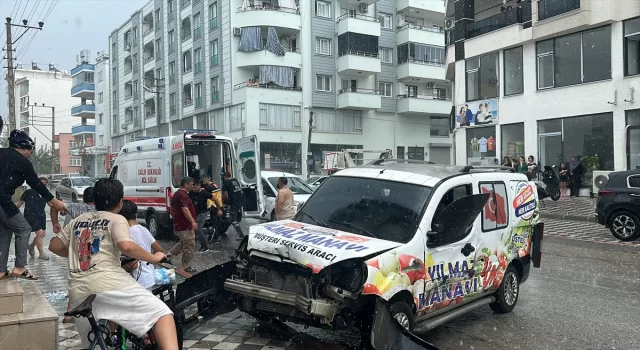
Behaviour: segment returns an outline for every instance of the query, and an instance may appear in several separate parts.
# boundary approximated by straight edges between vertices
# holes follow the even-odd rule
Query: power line
[[[41,0],[37,0],[36,4],[31,8],[31,10],[27,16],[20,19],[26,20],[25,19],[27,20],[27,23],[30,23],[33,17],[33,16],[37,10],[37,6],[38,7]],[[23,33],[27,31],[26,27],[23,32]],[[27,0],[27,6],[28,4],[29,0],[28,2]],[[20,51],[20,49],[17,50]],[[25,8],[26,10],[26,5]],[[24,10],[23,13],[24,15]]]
[[[20,58],[24,58],[24,56],[27,52],[37,34],[37,32],[35,32],[31,37],[25,47],[22,51],[21,54],[18,54],[18,60],[20,60]],[[57,4],[59,0],[54,0],[51,4],[45,16],[40,22],[45,22],[50,14]],[[46,3],[45,5],[39,14],[38,16],[39,18],[46,7]]]
[[[15,2],[14,3],[14,8],[12,10],[11,15],[12,19],[14,17],[14,13],[17,5],[18,5],[19,2],[17,1]],[[0,33],[0,37],[2,37],[4,35],[6,28],[3,26],[2,32]]]

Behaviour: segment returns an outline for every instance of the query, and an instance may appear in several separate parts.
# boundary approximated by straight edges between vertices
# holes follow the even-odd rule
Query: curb
[[[597,223],[595,216],[573,215],[557,214],[553,214],[549,213],[549,214],[543,212],[539,215],[543,218],[558,220],[571,221],[584,222]]]

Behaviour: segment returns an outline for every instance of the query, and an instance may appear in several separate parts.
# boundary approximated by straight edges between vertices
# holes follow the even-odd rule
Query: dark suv
[[[640,238],[640,170],[631,170],[629,171],[614,172],[609,174],[609,180],[606,185],[599,189],[595,215],[598,223],[609,228],[614,237],[622,241],[631,241]]]

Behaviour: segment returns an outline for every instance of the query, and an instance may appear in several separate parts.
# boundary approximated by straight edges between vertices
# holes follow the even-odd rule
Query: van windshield
[[[303,195],[308,194],[312,194],[313,190],[305,183],[300,178],[296,177],[286,177],[288,181],[287,185],[293,194],[301,194]],[[279,177],[272,177],[267,180],[272,184],[274,188],[278,188]]]
[[[300,222],[327,227],[356,234],[402,243],[406,243],[412,239],[423,209],[433,188],[412,184],[385,180],[337,176],[328,178],[323,185],[319,187],[296,216],[295,220]]]

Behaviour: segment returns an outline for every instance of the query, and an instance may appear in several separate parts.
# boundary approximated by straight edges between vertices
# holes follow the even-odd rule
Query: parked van
[[[216,135],[214,130],[181,130],[179,135],[146,139],[131,142],[124,145],[115,159],[110,177],[123,182],[125,199],[133,201],[138,207],[138,221],[147,225],[151,233],[156,237],[172,229],[172,219],[170,213],[170,203],[172,195],[180,186],[181,179],[186,176],[197,178],[209,176],[220,185],[223,173],[227,171],[237,178],[243,188],[245,198],[244,216],[259,218],[265,213],[262,184],[259,180],[260,163],[257,157],[259,153],[259,142],[255,136],[244,137],[236,142],[231,138]]]

